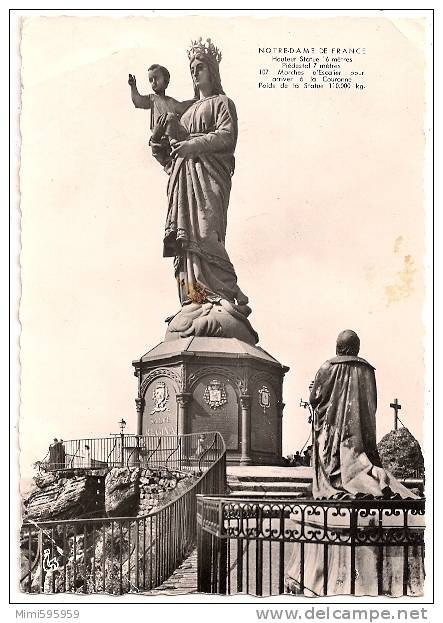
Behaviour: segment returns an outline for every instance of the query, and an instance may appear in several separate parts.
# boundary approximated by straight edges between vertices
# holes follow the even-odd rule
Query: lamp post
[[[121,465],[123,468],[124,464],[124,430],[126,426],[126,421],[122,418],[118,423],[120,427],[121,447]]]
[[[121,466],[125,465],[124,464],[124,430],[126,426],[126,421],[122,418],[118,423],[120,427],[120,431],[119,436],[120,434],[121,448]],[[118,434],[112,433],[110,434],[113,436],[118,436]]]
[[[310,434],[308,438],[303,446],[300,451],[300,457],[301,453],[310,440],[312,445],[314,442],[314,436],[313,432],[314,422],[314,410],[312,406],[309,401],[305,401],[301,397],[299,406],[309,411],[308,423],[311,424],[311,430]],[[314,380],[309,385],[309,390],[311,393],[314,386]],[[312,462],[309,458],[309,464]]]

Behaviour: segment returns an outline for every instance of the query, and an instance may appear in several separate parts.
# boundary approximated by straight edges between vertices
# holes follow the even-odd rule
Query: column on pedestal
[[[251,395],[240,395],[241,415],[241,437],[240,441],[241,449],[240,465],[248,465],[252,463],[252,460],[250,454],[251,426]]]
[[[188,428],[187,406],[190,401],[193,395],[189,393],[176,393],[177,409],[177,435],[184,435],[187,433],[189,426]]]
[[[283,412],[285,405],[286,404],[282,401],[280,399],[277,403],[278,426],[278,430],[279,450],[279,456],[282,457],[282,424]]]
[[[143,427],[143,413],[145,402],[144,398],[138,397],[135,400],[136,405],[137,417],[137,435],[142,435]]]

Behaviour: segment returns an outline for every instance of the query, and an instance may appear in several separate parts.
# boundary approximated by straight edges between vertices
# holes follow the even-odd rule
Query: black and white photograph
[[[13,12],[11,88],[16,98],[16,190],[10,206],[15,229],[17,296],[17,364],[12,460],[16,493],[11,590],[17,603],[125,603],[280,603],[310,607],[343,602],[418,606],[433,601],[432,444],[432,203],[431,185],[432,10],[362,11],[47,11]]]

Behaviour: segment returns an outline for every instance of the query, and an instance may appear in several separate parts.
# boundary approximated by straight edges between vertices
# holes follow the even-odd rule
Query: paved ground
[[[227,555],[229,572],[227,577],[228,593],[256,595],[256,542],[246,540],[242,548],[243,568],[243,579],[241,583],[241,589],[238,585],[237,572],[237,541],[233,540],[229,544]],[[197,553],[195,549],[191,554],[173,574],[160,586],[155,589],[142,593],[146,596],[178,596],[197,592]],[[278,543],[265,540],[263,544],[262,557],[262,575],[263,581],[262,596],[279,595],[279,585],[278,570],[282,553]],[[284,550],[283,557],[287,565],[293,554],[293,543],[286,543]],[[271,520],[264,527],[269,530],[273,527],[278,530],[279,521]],[[247,520],[248,529],[253,526],[253,520]]]
[[[143,593],[144,595],[149,596],[182,595],[197,592],[197,550],[194,550],[191,554],[162,585],[150,591]]]
[[[312,479],[312,469],[308,467],[253,466],[227,466],[227,472],[228,478],[241,480],[258,479],[282,481],[298,479],[302,481]],[[143,594],[148,596],[181,595],[197,592],[197,553],[195,549],[191,554],[173,574],[160,586]],[[263,574],[264,580],[263,595],[278,594],[278,581],[277,574],[271,571],[271,560],[280,554],[276,543],[265,542],[263,552]],[[245,592],[255,593],[255,544],[250,542],[245,553],[245,564],[243,586]],[[234,592],[237,584],[236,567],[237,560],[236,543],[233,542],[229,552],[229,563],[230,571],[228,580]],[[292,554],[292,543],[285,550],[286,559]]]

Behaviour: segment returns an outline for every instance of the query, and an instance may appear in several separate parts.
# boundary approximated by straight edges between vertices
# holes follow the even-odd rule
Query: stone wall
[[[138,515],[143,515],[148,513],[158,507],[166,504],[178,497],[193,485],[198,478],[194,473],[185,473],[177,471],[173,471],[157,469],[144,469],[140,475],[140,491]]]

